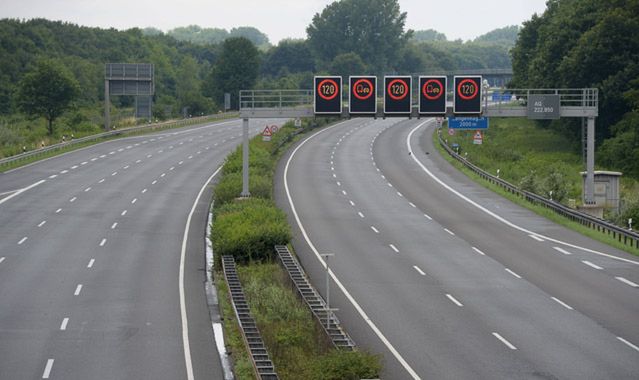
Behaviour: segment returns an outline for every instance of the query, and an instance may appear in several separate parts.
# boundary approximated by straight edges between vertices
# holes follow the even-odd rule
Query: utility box
[[[594,171],[594,198],[596,206],[606,208],[619,209],[620,187],[620,178],[623,174],[620,172],[606,171]],[[586,172],[581,172],[582,178],[582,188],[585,188]],[[585,205],[585,199],[581,198]],[[582,194],[586,194],[584,190]]]

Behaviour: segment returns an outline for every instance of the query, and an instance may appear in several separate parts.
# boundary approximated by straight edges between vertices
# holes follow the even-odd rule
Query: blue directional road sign
[[[487,117],[448,117],[448,129],[469,130],[483,130],[488,129],[489,122]]]

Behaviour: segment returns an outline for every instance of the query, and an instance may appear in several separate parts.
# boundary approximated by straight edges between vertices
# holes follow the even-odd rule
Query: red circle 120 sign
[[[443,92],[443,85],[440,80],[435,79],[431,79],[426,81],[422,87],[422,92],[425,97],[430,100],[437,100],[442,96]]]
[[[334,80],[330,79],[325,79],[319,83],[317,90],[320,97],[327,101],[335,98],[338,94],[338,85]]]
[[[387,91],[390,98],[397,101],[404,99],[408,94],[408,84],[404,80],[400,79],[395,79],[388,84]]]
[[[363,78],[356,81],[353,86],[353,94],[357,99],[361,100],[365,100],[369,98],[373,95],[373,85],[371,81],[367,79]]]
[[[470,100],[474,98],[478,95],[479,91],[478,86],[476,82],[470,79],[464,79],[459,83],[457,88],[457,92],[461,99],[466,100]]]

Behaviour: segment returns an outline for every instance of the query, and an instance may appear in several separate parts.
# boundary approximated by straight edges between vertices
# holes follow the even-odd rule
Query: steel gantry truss
[[[595,119],[598,115],[598,88],[583,88],[581,89],[523,89],[493,90],[483,91],[482,117],[530,117],[529,101],[535,97],[549,95],[557,97],[559,106],[557,118],[582,118],[586,125],[586,176],[584,194],[584,204],[594,204],[594,155]],[[243,120],[244,145],[243,150],[243,188],[241,196],[245,197],[250,196],[248,185],[248,132],[249,118],[298,118],[315,116],[313,110],[314,90],[241,90],[239,98],[240,116]],[[447,111],[445,116],[453,117],[453,92],[448,92],[447,97]],[[359,117],[349,114],[347,102],[343,100],[343,111],[341,115],[335,115],[344,118]],[[420,118],[416,103],[419,96],[413,96],[414,102],[410,118]],[[382,112],[383,107],[378,107],[378,111],[374,118],[393,117]],[[499,92],[498,96],[492,96],[494,92]],[[378,103],[382,104],[382,99],[378,99]],[[342,91],[342,95],[346,95],[346,91]]]

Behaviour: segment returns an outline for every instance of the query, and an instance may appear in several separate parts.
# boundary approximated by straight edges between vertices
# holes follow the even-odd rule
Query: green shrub
[[[232,255],[239,262],[260,261],[273,257],[275,245],[284,245],[289,242],[291,235],[285,214],[270,201],[256,198],[250,198],[225,205],[216,210],[212,231],[213,248],[218,258],[224,255]]]
[[[381,370],[381,363],[378,356],[359,351],[348,352],[344,351],[334,350],[328,354],[318,359],[315,364],[315,369],[313,373],[315,380],[357,380],[367,378],[377,378]]]
[[[241,172],[234,172],[224,176],[216,186],[214,192],[214,203],[215,207],[219,207],[225,204],[233,201],[241,195],[243,179]],[[271,177],[265,175],[255,174],[249,170],[249,191],[252,197],[267,199],[272,199],[272,192]]]
[[[263,175],[272,173],[274,164],[268,149],[262,146],[258,146],[256,139],[261,137],[258,136],[257,138],[253,138],[249,145],[249,159],[250,171],[254,173],[258,173]],[[228,156],[222,172],[225,175],[233,173],[242,173],[242,146],[239,146],[235,151]]]

